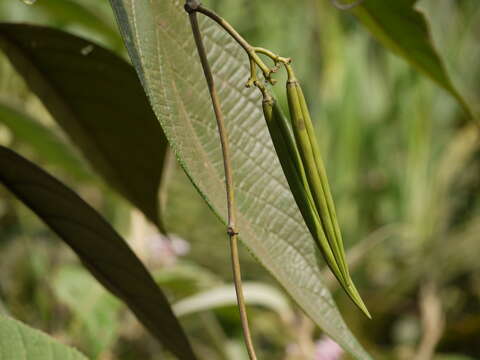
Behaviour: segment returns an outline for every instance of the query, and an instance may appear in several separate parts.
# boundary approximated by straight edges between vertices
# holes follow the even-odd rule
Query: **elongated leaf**
[[[32,163],[4,147],[0,147],[0,181],[33,211],[74,250],[84,264],[103,285],[127,304],[146,328],[169,349],[181,359],[189,360],[195,358],[185,335],[173,313],[167,300],[145,267],[132,251],[127,244],[101,216],[71,190]]]
[[[471,111],[467,103],[456,89],[448,75],[440,57],[434,48],[426,19],[415,7],[417,0],[398,0],[394,1],[374,0],[366,0],[363,4],[354,8],[353,13],[382,44],[404,58],[418,70],[425,74],[456,98],[468,115],[472,117]]]
[[[201,25],[211,65],[217,81],[217,86],[226,118],[233,159],[234,177],[238,211],[238,227],[241,239],[259,260],[284,287],[303,309],[335,340],[359,359],[370,359],[346,326],[334,303],[330,293],[323,283],[320,270],[323,263],[310,236],[288,187],[271,143],[262,113],[260,96],[253,90],[244,88],[248,75],[248,61],[242,49],[211,21],[201,18]],[[123,36],[134,64],[170,143],[187,174],[215,212],[225,222],[226,204],[224,177],[219,140],[209,96],[193,40],[187,16],[183,10],[181,1],[111,0]]]
[[[114,54],[90,42],[57,30],[43,27],[19,24],[0,24],[0,46],[18,72],[23,76],[33,92],[39,97],[55,119],[98,172],[125,197],[142,210],[149,219],[164,229],[159,218],[159,209],[157,197],[167,145],[166,139],[153,113],[132,67]]]
[[[0,101],[0,123],[6,126],[18,140],[29,144],[39,156],[53,164],[59,166],[72,175],[83,180],[90,178],[88,172],[83,163],[73,151],[60,139],[50,130],[37,121],[36,121],[27,114],[19,110],[14,107]]]
[[[237,302],[234,285],[223,285],[207,290],[183,299],[173,305],[174,312],[179,316],[184,316],[194,313],[201,312],[224,306],[236,306]],[[284,295],[276,289],[266,284],[250,282],[245,282],[243,286],[245,298],[247,305],[256,305],[263,306],[278,313],[283,318],[293,320],[293,315],[288,302]]]
[[[60,343],[42,332],[27,326],[21,322],[9,317],[0,315],[0,359],[5,360],[15,359],[34,360],[86,360],[86,357],[76,350]]]

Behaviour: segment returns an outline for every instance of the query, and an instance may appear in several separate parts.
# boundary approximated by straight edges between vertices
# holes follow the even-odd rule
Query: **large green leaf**
[[[257,92],[244,86],[248,76],[248,61],[242,49],[236,44],[212,21],[202,18],[201,25],[226,119],[233,160],[235,190],[238,203],[238,227],[241,239],[261,262],[317,324],[346,349],[360,359],[369,358],[347,327],[338,311],[330,293],[322,281],[321,268],[324,264],[318,255],[316,246],[309,234],[289,189],[271,143],[262,113],[260,96]],[[187,15],[183,10],[181,1],[111,0],[123,36],[134,64],[150,99],[152,105],[170,143],[187,174],[214,211],[225,221],[226,213],[226,203],[223,167],[219,141],[211,103],[193,40]],[[227,241],[222,237],[217,241]]]
[[[0,360],[7,360],[19,359],[30,360],[86,360],[86,357],[76,350],[60,343],[40,331],[31,328],[13,318],[0,315]]]
[[[418,70],[426,74],[440,86],[454,96],[469,116],[472,117],[471,110],[466,102],[454,86],[448,75],[440,57],[434,48],[426,19],[415,7],[417,0],[398,0],[394,1],[376,0],[365,0],[362,5],[355,7],[352,11],[355,15],[383,45],[404,58]]]
[[[101,216],[70,189],[32,163],[7,148],[0,146],[0,181],[33,211],[61,238],[71,247],[94,276],[107,288],[126,303],[146,328],[169,349],[181,359],[188,360],[195,359],[187,338],[173,313],[167,300],[143,264],[136,256],[127,244]]]
[[[10,130],[17,140],[27,144],[42,158],[52,164],[60,167],[78,179],[85,180],[91,177],[83,162],[78,157],[66,143],[38,121],[33,119],[30,115],[20,110],[13,106],[7,104],[0,100],[0,124],[4,125]]]
[[[34,93],[39,97],[58,123],[99,173],[124,196],[143,211],[149,219],[158,225],[163,230],[159,215],[158,192],[167,146],[165,138],[132,67],[113,53],[81,38],[50,28],[20,24],[0,24],[0,46],[16,69],[24,78]]]

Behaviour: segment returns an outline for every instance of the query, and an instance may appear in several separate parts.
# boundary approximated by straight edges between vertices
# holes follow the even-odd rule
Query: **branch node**
[[[227,233],[230,237],[238,235],[239,233],[236,231],[235,230],[232,226],[229,226],[227,229]]]
[[[198,0],[186,0],[185,5],[184,3],[184,8],[187,13],[190,14],[197,11],[201,4]]]

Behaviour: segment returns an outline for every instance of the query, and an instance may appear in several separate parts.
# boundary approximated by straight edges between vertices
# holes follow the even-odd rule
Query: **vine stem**
[[[238,233],[236,229],[236,219],[235,200],[233,186],[233,178],[229,146],[224,117],[222,112],[213,77],[207,57],[200,30],[196,13],[196,9],[192,7],[192,4],[198,7],[198,3],[194,1],[187,1],[185,5],[185,9],[188,13],[193,34],[198,53],[200,58],[203,70],[210,94],[215,115],[221,144],[226,185],[227,203],[228,229],[227,231],[230,242],[232,266],[237,300],[245,343],[250,360],[257,360],[249,327],[245,302],[242,285],[241,273],[238,249]]]
[[[260,68],[266,81],[273,85],[275,84],[276,80],[272,78],[272,74],[275,73],[278,68],[277,66],[272,68],[268,67],[258,55],[257,53],[265,55],[272,59],[275,63],[276,66],[279,63],[289,64],[291,60],[288,58],[281,57],[266,49],[252,46],[224,19],[212,11],[204,7],[196,0],[187,0],[188,11],[201,13],[214,21],[219,25],[244,49],[248,56],[250,61],[251,74],[246,86],[249,87],[253,85],[256,81],[256,76],[255,69],[257,65]]]
[[[264,74],[265,78],[269,80],[272,70],[267,66],[263,62],[256,53],[255,48],[250,45],[229,23],[212,11],[203,7],[204,6],[199,5],[195,10],[201,13],[210,18],[216,22],[230,34],[247,53],[250,58],[256,63]]]

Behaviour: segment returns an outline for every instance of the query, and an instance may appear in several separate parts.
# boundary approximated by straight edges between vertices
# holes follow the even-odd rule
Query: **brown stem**
[[[197,19],[196,11],[199,11],[199,5],[195,8],[190,7],[192,2],[187,1],[185,8],[188,13],[197,49],[209,90],[214,111],[221,143],[226,184],[227,204],[228,228],[227,232],[230,240],[231,254],[234,281],[237,297],[237,301],[241,319],[242,328],[246,345],[250,360],[257,360],[249,328],[245,302],[243,293],[240,266],[238,251],[238,233],[236,230],[236,220],[235,201],[233,187],[233,179],[230,154],[228,140],[224,118],[217,93],[215,88],[214,79],[208,62]]]
[[[262,71],[267,77],[270,75],[271,71],[260,59],[256,53],[254,48],[225,20],[212,11],[203,7],[199,5],[196,10],[197,11],[212,19],[229,33],[248,54],[249,56],[253,58],[258,65]]]

